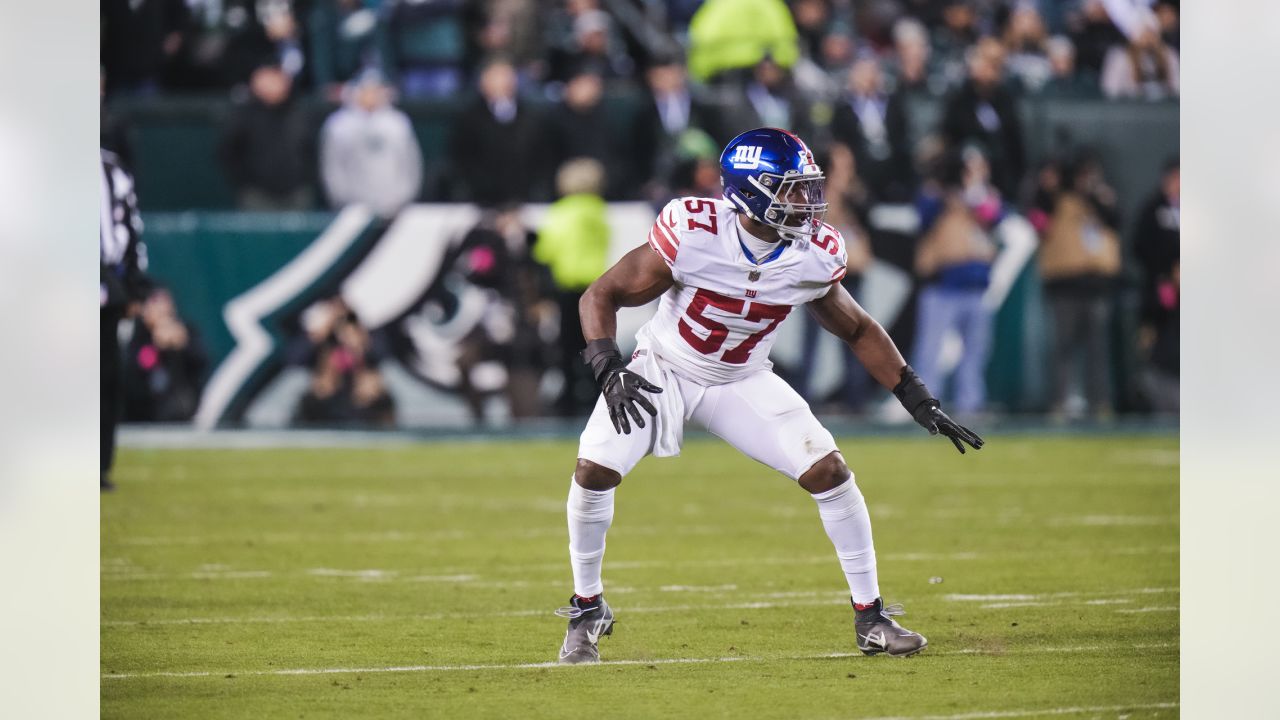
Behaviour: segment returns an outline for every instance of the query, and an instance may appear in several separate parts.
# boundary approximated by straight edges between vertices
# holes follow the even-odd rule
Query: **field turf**
[[[1178,445],[1172,436],[993,437],[985,450],[961,456],[943,439],[853,438],[840,443],[872,510],[883,594],[909,611],[900,621],[930,638],[927,651],[910,659],[858,655],[843,577],[811,500],[790,482],[711,439],[690,439],[681,458],[646,461],[621,485],[605,563],[606,593],[619,618],[599,666],[552,667],[565,625],[551,613],[571,594],[563,507],[576,445],[570,441],[444,442],[351,448],[242,450],[126,450],[117,461],[117,492],[102,497],[101,701],[105,718],[537,718],[1176,717],[1178,713]]]

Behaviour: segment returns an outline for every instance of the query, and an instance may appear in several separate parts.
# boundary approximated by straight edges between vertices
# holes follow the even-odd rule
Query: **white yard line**
[[[1122,713],[1140,710],[1175,709],[1179,707],[1179,703],[1146,703],[1142,704],[1103,706],[1065,707],[1036,709],[983,711],[947,715],[905,716],[893,716],[865,719],[868,720],[978,720],[1000,718],[1013,718],[1102,713]]]
[[[861,653],[847,652],[818,654],[771,656],[741,656],[605,661],[596,665],[565,666],[552,662],[496,664],[422,665],[374,667],[341,667],[230,671],[163,671],[128,673],[104,673],[101,677],[106,679],[175,678],[265,676],[291,676],[337,674],[411,673],[532,669],[578,667],[595,667],[682,664],[703,664],[733,662],[754,662],[840,659],[861,657]],[[1035,647],[996,651],[978,648],[968,648],[950,651],[925,651],[930,655],[987,655],[1093,652],[1113,650],[1117,648],[1101,646],[1068,646],[1064,647]],[[1124,649],[1155,649],[1177,647],[1176,643],[1155,643],[1142,645],[1125,645]]]
[[[1130,609],[1121,609],[1115,611],[1118,613],[1139,613],[1162,612],[1176,612],[1181,609],[1177,606],[1149,606],[1151,607],[1146,607]]]
[[[1148,587],[1142,588],[1093,592],[1070,591],[1053,593],[1037,594],[950,594],[943,596],[944,600],[959,602],[1003,602],[1040,601],[1053,599],[1087,597],[1107,597],[1131,595],[1178,593],[1180,588],[1174,587]],[[1086,604],[1102,604],[1096,601]]]

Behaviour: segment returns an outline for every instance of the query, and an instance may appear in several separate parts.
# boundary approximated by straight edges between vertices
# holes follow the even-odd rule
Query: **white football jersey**
[[[788,243],[770,260],[758,265],[749,260],[738,234],[747,232],[739,226],[738,213],[727,201],[702,198],[678,198],[664,207],[648,236],[649,246],[670,266],[676,283],[661,296],[656,314],[636,333],[639,346],[650,348],[683,375],[706,386],[736,381],[760,370],[773,367],[768,358],[778,328],[794,307],[823,297],[846,273],[847,256],[844,241],[839,232],[827,224],[807,240]]]

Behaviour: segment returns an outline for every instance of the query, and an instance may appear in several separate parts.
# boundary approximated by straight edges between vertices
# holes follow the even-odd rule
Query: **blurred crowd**
[[[485,209],[481,223],[459,244],[452,271],[491,293],[495,315],[464,342],[458,361],[462,392],[474,418],[483,421],[486,390],[469,378],[486,361],[502,362],[513,416],[582,413],[596,393],[578,361],[577,297],[605,269],[606,201],[643,200],[658,206],[680,195],[719,196],[719,149],[737,132],[764,125],[791,129],[809,141],[829,175],[829,219],[848,239],[851,270],[844,281],[857,298],[876,259],[901,267],[912,276],[909,310],[893,333],[921,377],[962,413],[987,409],[986,373],[993,337],[992,273],[999,254],[1019,232],[1038,242],[1038,267],[1051,337],[1048,409],[1057,416],[1110,416],[1116,403],[1117,308],[1124,291],[1138,296],[1138,391],[1121,408],[1177,411],[1179,189],[1177,159],[1169,160],[1136,222],[1124,222],[1100,157],[1068,142],[1042,162],[1029,159],[1018,102],[1025,97],[1160,101],[1178,98],[1178,0],[103,0],[104,144],[112,140],[111,106],[116,100],[226,92],[236,101],[223,129],[218,158],[244,210],[290,210],[361,203],[387,219],[414,200],[471,202]],[[310,369],[312,382],[295,415],[301,423],[394,423],[394,403],[376,366],[385,353],[336,297],[313,307],[289,359]],[[836,392],[817,396],[812,388],[819,331],[809,326],[799,368],[782,368],[811,401],[835,410],[861,410],[870,383],[849,354]],[[452,117],[443,174],[426,163],[407,103],[447,103]],[[518,207],[526,202],[553,202],[541,228],[520,226]],[[941,114],[921,137],[912,107],[919,97],[939,102]],[[542,373],[558,365],[562,381],[549,408],[539,404]],[[639,104],[613,101],[629,93]]]
[[[553,199],[555,172],[571,157],[593,157],[606,166],[606,198],[659,200],[705,182],[707,161],[737,132],[764,124],[792,129],[821,149],[836,140],[853,148],[869,186],[888,197],[911,193],[913,182],[905,101],[920,95],[944,100],[947,115],[940,129],[950,142],[982,141],[998,188],[1011,198],[1026,168],[1014,102],[1023,96],[1161,100],[1179,95],[1178,0],[511,0],[103,0],[101,13],[104,90],[108,110],[118,100],[227,93],[237,101],[221,144],[221,163],[244,209],[301,208],[365,201],[386,215],[412,199],[477,202],[482,204]],[[453,117],[447,162],[425,169],[413,126],[399,104],[444,101]],[[609,101],[620,94],[641,97],[640,107]]]

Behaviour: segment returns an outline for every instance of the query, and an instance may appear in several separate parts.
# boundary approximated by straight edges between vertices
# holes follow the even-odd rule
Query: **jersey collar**
[[[736,217],[734,221],[735,231],[735,238],[746,260],[753,265],[762,265],[776,260],[783,252],[789,243],[785,240],[779,240],[776,248],[767,255],[761,259],[757,260],[746,244],[742,239],[741,233],[747,232],[741,226]]]

